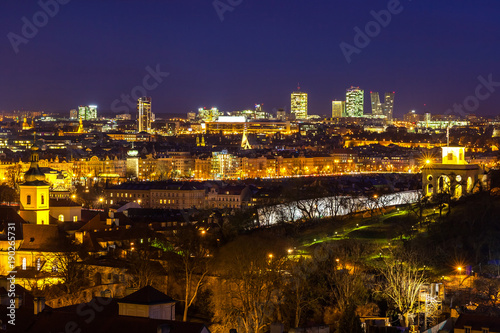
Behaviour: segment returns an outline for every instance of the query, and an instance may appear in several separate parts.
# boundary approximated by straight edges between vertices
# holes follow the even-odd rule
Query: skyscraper
[[[394,100],[395,96],[395,92],[386,92],[385,95],[384,103],[381,103],[380,98],[378,92],[371,92],[372,115],[381,115],[385,116],[387,120],[391,121],[393,117]]]
[[[383,106],[383,114],[386,116],[387,120],[392,121],[393,116],[394,102],[395,96],[395,92],[386,92],[385,95],[385,100]]]
[[[362,90],[358,87],[353,87],[347,89],[346,96],[346,108],[345,112],[347,117],[362,117],[364,109],[364,90]]]
[[[345,116],[345,101],[332,101],[332,118],[339,118]]]
[[[142,97],[138,99],[137,110],[137,133],[144,132],[150,133],[151,131],[152,114],[151,109],[151,97]]]
[[[97,118],[97,106],[95,105],[90,105],[86,106],[79,106],[78,109],[78,118],[80,118],[84,120],[96,120]]]
[[[382,105],[380,101],[380,97],[378,92],[370,92],[371,99],[372,115],[383,115],[383,110]]]
[[[300,87],[298,87],[298,91],[293,92],[291,95],[291,114],[295,116],[295,119],[307,119],[308,117],[308,94],[300,91]]]

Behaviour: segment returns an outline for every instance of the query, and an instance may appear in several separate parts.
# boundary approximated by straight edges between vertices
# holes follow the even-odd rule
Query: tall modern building
[[[298,87],[298,91],[293,92],[291,95],[291,114],[295,116],[295,119],[307,119],[308,117],[308,94],[300,91],[300,87]]]
[[[151,109],[151,97],[142,97],[138,99],[137,110],[137,133],[144,132],[151,133],[151,124],[153,120]]]
[[[380,98],[378,92],[371,92],[372,115],[381,115],[385,116],[387,120],[391,121],[393,117],[394,100],[395,96],[395,92],[386,92],[385,95],[384,103],[381,103]]]
[[[364,110],[364,90],[362,90],[358,87],[352,87],[347,89],[346,96],[346,107],[345,112],[347,117],[362,117]]]
[[[83,120],[96,120],[97,118],[97,106],[93,105],[90,105],[86,106],[79,106],[78,109],[78,118],[82,119]]]
[[[372,115],[383,115],[383,111],[381,102],[380,101],[380,97],[378,92],[370,92],[371,99]]]
[[[385,95],[385,100],[383,106],[383,114],[386,116],[387,120],[392,121],[393,117],[394,102],[395,96],[395,92],[386,92]]]
[[[332,118],[339,118],[345,116],[345,101],[332,101]]]

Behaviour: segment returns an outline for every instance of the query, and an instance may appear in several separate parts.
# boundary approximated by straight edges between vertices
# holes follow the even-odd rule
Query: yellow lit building
[[[345,101],[332,101],[332,118],[339,118],[344,116],[345,114]]]
[[[431,196],[437,194],[447,194],[454,198],[458,198],[465,194],[472,193],[478,182],[482,181],[481,176],[482,172],[479,166],[475,164],[468,164],[465,159],[465,147],[442,147],[442,163],[436,164],[429,160],[424,161],[425,165],[422,169],[422,183],[425,196]]]
[[[151,107],[151,97],[142,97],[138,99],[137,110],[137,133],[144,132],[150,133],[151,131],[152,116]]]
[[[300,91],[296,91],[291,94],[291,115],[295,115],[295,119],[307,119],[308,117],[308,94]]]

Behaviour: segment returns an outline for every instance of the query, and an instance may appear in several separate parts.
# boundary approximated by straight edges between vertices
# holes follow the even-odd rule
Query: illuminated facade
[[[97,118],[97,106],[93,105],[89,105],[87,106],[79,106],[78,109],[78,117],[84,120],[96,120]]]
[[[383,114],[382,105],[380,101],[380,97],[378,92],[370,92],[371,99],[372,115],[381,115]]]
[[[220,152],[213,152],[211,162],[212,160],[212,174],[215,179],[233,179],[238,178],[241,173],[241,159],[236,156],[229,154],[227,150],[223,150]]]
[[[393,116],[394,100],[395,96],[395,92],[389,92],[385,93],[385,98],[384,103],[381,103],[379,93],[377,92],[370,92],[371,100],[372,111],[372,115],[377,116],[385,116],[387,120],[392,120]]]
[[[291,115],[295,115],[295,119],[307,119],[308,117],[308,94],[300,91],[296,91],[291,94]]]
[[[359,87],[352,87],[347,89],[346,96],[346,110],[345,112],[347,117],[362,117],[364,110],[364,90],[359,89]]]
[[[424,161],[425,165],[422,169],[422,184],[425,196],[430,196],[442,194],[448,195],[453,198],[458,198],[465,194],[471,194],[479,182],[483,182],[481,175],[481,170],[479,166],[475,164],[468,164],[465,159],[465,147],[442,147],[442,163],[436,164],[429,160]]]
[[[386,92],[385,95],[385,100],[383,106],[382,104],[383,114],[386,116],[387,120],[392,121],[393,115],[395,92]]]
[[[151,107],[151,97],[142,97],[138,99],[137,108],[137,133],[144,132],[150,133],[151,131],[152,116]]]
[[[240,122],[236,122],[233,121],[229,122],[206,122],[206,133],[213,134],[242,134],[245,132],[255,134],[262,134],[285,133],[290,133],[291,129],[289,121],[262,121]]]
[[[203,108],[199,108],[198,111],[198,118],[202,121],[209,122],[213,122],[218,120],[219,116],[223,115],[222,114],[216,107],[212,107],[211,109]]]
[[[345,101],[332,101],[332,118],[339,118],[344,116],[345,114]]]
[[[39,156],[37,152],[38,148],[34,146],[32,149],[31,160],[31,164],[29,169],[24,175],[25,182],[19,185],[20,191],[20,216],[27,222],[34,224],[49,225],[49,185],[45,180],[45,176],[38,166]]]

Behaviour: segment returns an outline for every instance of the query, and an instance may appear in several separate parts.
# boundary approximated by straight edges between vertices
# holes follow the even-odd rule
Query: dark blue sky
[[[36,1],[6,0],[0,6],[1,47],[0,62],[0,110],[29,109],[67,112],[81,104],[97,104],[100,110],[111,110],[113,101],[143,85],[147,66],[171,73],[157,87],[148,93],[153,99],[153,111],[157,113],[184,113],[202,106],[216,106],[225,111],[249,108],[261,101],[267,111],[285,106],[290,109],[290,95],[300,81],[301,89],[309,93],[309,113],[326,114],[331,113],[331,99],[345,99],[345,89],[353,84],[366,90],[365,99],[369,99],[369,91],[396,91],[395,114],[401,115],[411,109],[424,110],[434,113],[443,113],[455,103],[461,103],[469,96],[474,96],[479,75],[500,82],[500,2],[496,0],[401,0],[402,12],[392,16],[392,20],[360,53],[352,55],[352,62],[348,64],[338,45],[342,42],[353,44],[356,26],[362,28],[373,19],[369,11],[386,9],[390,1],[357,0],[347,1],[320,0],[316,1],[296,0],[244,0],[220,19],[211,0],[141,0],[72,0],[59,8],[59,12],[26,43],[18,45],[19,53],[15,53],[8,36],[10,32],[22,36],[23,16],[32,22],[33,16],[42,9]],[[480,103],[476,113],[493,115],[500,114],[500,86],[489,97]],[[132,109],[119,102],[115,102],[115,108]],[[238,3],[238,0],[219,0],[223,3]]]

